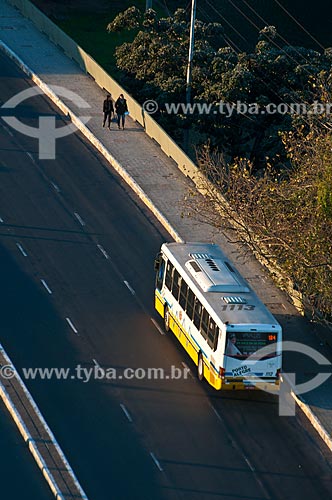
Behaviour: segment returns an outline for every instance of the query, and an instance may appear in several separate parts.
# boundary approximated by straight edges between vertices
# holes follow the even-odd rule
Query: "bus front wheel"
[[[165,307],[164,314],[164,327],[166,332],[168,332],[170,329],[170,315],[168,307]]]
[[[199,353],[198,358],[198,366],[197,368],[198,378],[201,382],[204,378],[204,363],[202,353]]]

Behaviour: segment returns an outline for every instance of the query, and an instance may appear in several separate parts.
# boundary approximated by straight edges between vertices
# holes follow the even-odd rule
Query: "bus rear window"
[[[246,357],[254,354],[260,349],[266,346],[273,344],[277,342],[277,333],[253,332],[228,332],[227,336],[227,340],[225,354],[229,356],[238,357]],[[275,353],[271,353],[271,356],[276,354]]]

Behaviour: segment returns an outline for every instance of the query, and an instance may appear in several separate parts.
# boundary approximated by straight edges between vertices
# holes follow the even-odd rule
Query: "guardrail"
[[[145,112],[138,102],[130,95],[88,54],[72,39],[66,34],[35,6],[28,0],[6,0],[12,5],[19,9],[25,17],[29,18],[37,27],[38,29],[46,34],[50,40],[56,44],[70,57],[79,65],[81,69],[93,77],[97,84],[113,95],[124,94],[127,100],[130,111],[130,116],[142,126],[147,134],[157,142],[165,154],[174,160],[180,170],[187,176],[193,179],[198,173],[198,169],[195,164],[153,118]]]

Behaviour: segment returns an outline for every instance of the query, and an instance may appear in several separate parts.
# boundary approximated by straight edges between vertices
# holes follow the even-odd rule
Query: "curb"
[[[300,397],[296,394],[296,390],[289,379],[285,373],[282,373],[282,377],[288,385],[290,389],[290,394],[298,406],[300,408],[311,424],[320,436],[330,450],[332,451],[332,439],[331,435],[327,432],[317,416],[314,414],[309,405],[307,405],[302,397]]]
[[[43,91],[59,108],[71,118],[72,122],[106,159],[127,184],[132,189],[155,216],[162,225],[169,233],[175,241],[180,242],[184,241],[176,230],[172,226],[166,217],[154,205],[152,201],[145,193],[135,180],[129,175],[121,164],[109,153],[107,149],[93,134],[73,112],[59,99],[49,86],[44,83],[7,45],[0,40],[0,49],[4,51]],[[332,438],[312,411],[309,406],[299,399],[293,390],[290,391],[291,395],[300,409],[301,409],[312,425],[332,452]]]
[[[35,439],[31,435],[19,412],[16,408],[12,400],[0,378],[0,396],[8,410],[20,432],[23,438],[24,442],[28,444],[28,448],[47,482],[56,499],[61,500],[65,500],[65,496],[61,492],[51,471],[47,466],[35,443]],[[50,443],[54,446],[62,462],[65,469],[69,474],[76,488],[80,495],[80,500],[89,500],[77,479],[72,469],[62,451],[53,434],[32,397],[18,373],[9,357],[0,343],[0,352],[7,364],[13,368],[13,377],[18,383],[28,401],[37,415],[40,423],[43,427],[49,438]]]

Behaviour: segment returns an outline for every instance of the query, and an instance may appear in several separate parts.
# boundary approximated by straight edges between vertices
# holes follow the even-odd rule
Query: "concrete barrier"
[[[31,437],[27,428],[20,416],[16,410],[4,386],[1,382],[1,379],[0,382],[0,396],[9,412],[15,423],[25,442],[28,442]]]
[[[12,367],[13,373],[12,377],[18,384],[21,392],[20,397],[24,399],[24,407],[26,412],[29,403],[36,417],[34,421],[32,415],[28,415],[34,423],[33,429],[36,429],[40,425],[48,437],[47,444],[48,451],[51,457],[51,446],[55,451],[57,456],[61,461],[61,474],[65,470],[74,485],[75,491],[74,496],[79,500],[89,500],[79,483],[74,473],[49,427],[48,426],[35,402],[15,368],[12,362],[0,343],[0,365]],[[29,431],[28,426],[24,421],[22,416],[18,410],[0,377],[0,396],[17,426],[17,427],[42,473],[56,499],[61,500],[65,500],[67,495],[64,495],[54,476],[56,469],[55,467],[50,470],[38,448],[38,444]],[[73,496],[70,491],[68,495]]]

